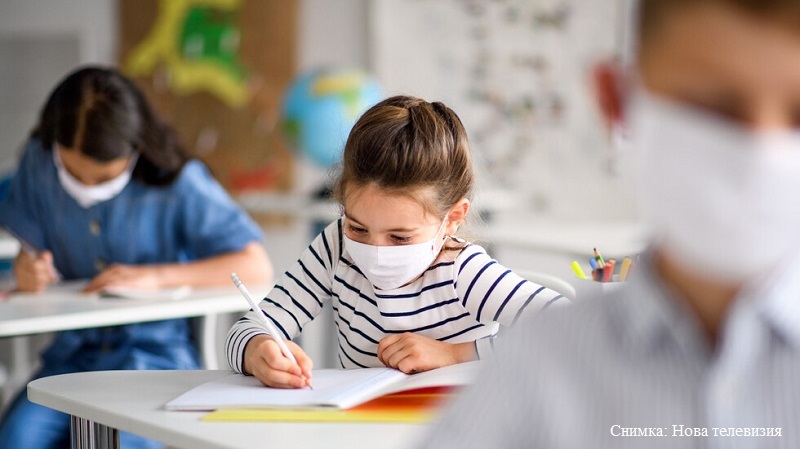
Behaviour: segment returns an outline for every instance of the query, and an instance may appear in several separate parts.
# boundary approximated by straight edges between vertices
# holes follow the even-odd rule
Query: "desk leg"
[[[70,422],[71,432],[71,449],[119,449],[119,433],[117,429],[113,428],[82,418],[73,415]]]
[[[219,369],[218,356],[216,348],[218,344],[216,333],[218,317],[216,314],[208,314],[200,317],[201,325],[200,348],[204,369],[212,370]]]
[[[0,410],[11,401],[30,378],[32,373],[33,365],[30,358],[30,336],[17,336],[10,338],[11,348],[11,363],[6,384],[2,386],[0,397]]]

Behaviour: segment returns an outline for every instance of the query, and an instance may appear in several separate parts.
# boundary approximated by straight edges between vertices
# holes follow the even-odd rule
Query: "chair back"
[[[562,278],[551,274],[537,271],[523,270],[513,270],[515,273],[529,281],[543,286],[552,289],[571,301],[575,302],[576,296],[576,291],[574,286]]]

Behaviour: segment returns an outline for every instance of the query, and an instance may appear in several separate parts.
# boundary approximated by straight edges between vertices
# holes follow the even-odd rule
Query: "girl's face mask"
[[[65,167],[60,157],[58,148],[53,148],[52,153],[58,176],[60,183],[66,192],[83,208],[89,208],[101,202],[106,201],[118,195],[128,184],[130,180],[138,158],[138,153],[133,153],[125,170],[113,179],[94,185],[86,185],[72,175]]]
[[[374,286],[382,290],[389,290],[401,287],[413,280],[430,267],[438,255],[444,243],[445,237],[440,236],[447,220],[443,219],[442,223],[433,238],[425,242],[415,244],[388,246],[377,246],[360,243],[344,236],[344,244],[354,263]]]
[[[701,111],[656,97],[640,88],[633,98],[631,113],[631,146],[640,208],[647,225],[654,232],[657,246],[687,267],[710,277],[725,281],[743,282],[767,274],[798,254],[800,241],[800,132],[788,131],[756,133]]]

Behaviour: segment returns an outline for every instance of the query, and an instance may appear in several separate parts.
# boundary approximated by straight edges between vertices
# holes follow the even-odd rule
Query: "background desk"
[[[204,412],[175,412],[162,409],[165,403],[195,386],[227,375],[230,371],[102,371],[62,375],[35,380],[28,385],[28,397],[30,401],[73,415],[74,432],[90,428],[90,435],[113,435],[115,429],[134,433],[183,449],[250,449],[279,448],[374,449],[411,448],[427,426],[418,424],[342,423],[277,423],[267,422],[247,423],[201,422]],[[95,448],[114,447],[99,445]]]
[[[14,294],[10,299],[0,302],[0,337],[18,337],[67,330],[128,324],[142,322],[181,318],[200,317],[200,330],[198,343],[205,368],[218,369],[218,351],[224,342],[216,335],[217,317],[224,313],[248,311],[249,307],[233,284],[228,287],[196,288],[185,298],[176,300],[155,300],[102,298],[76,293],[76,286],[56,286],[41,294]],[[12,365],[10,369],[8,390],[14,389],[29,378],[31,368],[28,358],[28,348],[25,339],[15,338],[12,347]],[[249,286],[254,295],[260,296],[269,290],[269,286]]]
[[[597,248],[606,259],[615,258],[620,261],[627,256],[632,257],[646,249],[648,238],[647,230],[642,224],[631,220],[603,221],[580,220],[568,221],[514,215],[512,216],[499,216],[479,230],[479,242],[482,241],[491,246],[493,256],[504,265],[515,270],[526,270],[546,273],[557,276],[574,284],[578,281],[569,264],[576,259],[583,267],[584,271],[590,270],[588,259],[593,257],[593,248]]]

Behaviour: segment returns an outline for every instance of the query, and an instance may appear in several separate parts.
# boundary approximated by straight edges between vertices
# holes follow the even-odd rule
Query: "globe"
[[[330,167],[340,161],[344,145],[351,129],[362,113],[382,99],[382,91],[377,81],[366,73],[357,69],[341,68],[328,68],[314,70],[299,76],[288,88],[284,96],[282,107],[281,124],[284,134],[293,148],[322,167]]]

